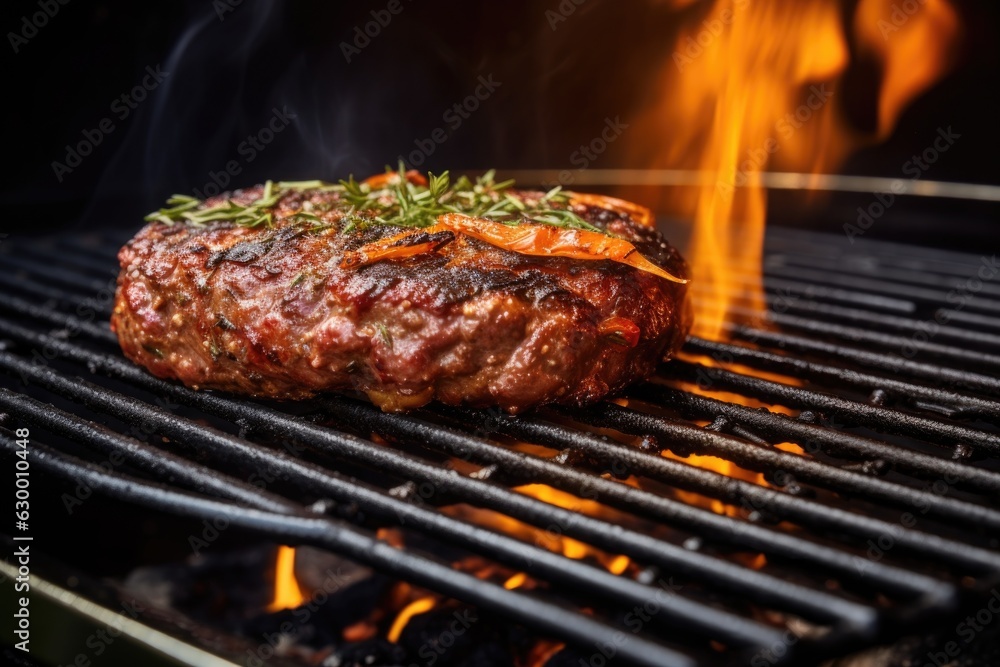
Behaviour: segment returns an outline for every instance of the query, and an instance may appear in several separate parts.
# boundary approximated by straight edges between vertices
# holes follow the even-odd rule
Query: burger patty
[[[348,266],[344,254],[400,232],[400,228],[374,224],[353,229],[345,223],[343,194],[318,188],[286,192],[270,209],[270,223],[249,226],[223,220],[201,225],[152,221],[119,251],[120,273],[111,325],[126,356],[161,378],[174,378],[195,389],[216,389],[257,397],[299,400],[325,391],[357,390],[387,411],[407,410],[435,399],[451,405],[496,406],[513,413],[546,403],[589,404],[651,374],[658,363],[681,345],[691,325],[685,285],[616,261],[533,255],[508,250],[464,234],[439,233],[440,248],[406,257]],[[682,279],[688,274],[683,258],[651,227],[636,222],[633,209],[572,202],[567,208],[597,228],[628,241],[650,262]],[[199,206],[261,201],[263,186],[223,194]],[[310,223],[302,224],[301,212],[311,210]]]

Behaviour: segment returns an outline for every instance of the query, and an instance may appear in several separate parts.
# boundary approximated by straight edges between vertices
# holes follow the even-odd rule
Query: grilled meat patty
[[[344,268],[344,254],[400,232],[400,228],[377,225],[345,230],[343,193],[320,188],[285,192],[269,210],[272,222],[251,227],[224,220],[202,224],[151,222],[121,249],[116,304],[111,323],[126,356],[159,377],[176,379],[193,388],[217,389],[258,397],[297,399],[332,390],[358,390],[386,411],[411,409],[435,399],[452,405],[498,406],[512,413],[547,403],[581,405],[593,402],[651,374],[658,362],[678,348],[691,326],[685,286],[615,261],[538,256],[511,251],[463,234],[439,234],[433,251]],[[576,201],[567,206],[584,221],[632,243],[645,258],[676,276],[687,277],[685,261],[654,229],[636,222],[625,207],[613,209]],[[265,193],[261,186],[222,195],[199,205],[203,208],[231,200],[238,206],[261,200]],[[302,224],[301,212],[310,211],[310,222]],[[514,197],[539,196],[518,191]]]

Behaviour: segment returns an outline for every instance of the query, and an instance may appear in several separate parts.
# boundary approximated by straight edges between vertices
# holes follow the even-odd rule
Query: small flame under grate
[[[978,276],[980,257],[868,241],[849,247],[832,237],[777,229],[771,231],[765,259],[768,308],[757,327],[728,325],[729,342],[691,338],[678,359],[619,399],[583,410],[550,408],[523,417],[435,405],[406,415],[385,414],[363,401],[337,395],[302,404],[268,404],[190,390],[154,377],[123,359],[106,324],[118,240],[94,235],[33,242],[9,239],[3,246],[0,304],[0,445],[14,452],[12,428],[31,425],[35,469],[85,485],[96,494],[144,507],[159,521],[176,514],[195,525],[217,519],[270,543],[315,546],[402,581],[387,609],[350,627],[344,637],[399,639],[409,625],[455,601],[522,626],[536,638],[520,658],[524,664],[576,664],[612,654],[623,663],[650,665],[803,664],[919,632],[986,600],[1000,577],[1000,379],[1000,286]],[[270,607],[292,612],[310,592],[283,588]],[[279,581],[292,585],[293,550],[284,548],[277,564]],[[99,464],[113,455],[125,462],[113,468]],[[73,554],[49,554],[72,566]]]

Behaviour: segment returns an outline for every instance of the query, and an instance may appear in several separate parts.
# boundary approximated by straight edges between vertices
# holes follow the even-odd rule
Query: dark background
[[[234,158],[242,169],[230,186],[247,185],[267,179],[335,179],[380,170],[442,125],[442,113],[474,90],[479,76],[492,75],[502,86],[436,149],[421,169],[565,168],[571,153],[611,116],[625,119],[651,92],[646,83],[673,49],[679,26],[705,10],[703,1],[679,12],[658,1],[644,11],[606,0],[587,0],[553,31],[546,16],[560,0],[507,3],[399,0],[403,8],[348,64],[340,46],[388,2],[270,2],[247,0],[153,3],[71,0],[14,54],[9,33],[22,31],[22,18],[40,11],[37,1],[6,4],[4,57],[6,174],[0,186],[3,231],[40,232],[67,226],[138,226],[141,214],[158,206],[170,193],[200,190]],[[997,3],[992,0],[957,2],[963,28],[958,67],[908,108],[888,143],[859,152],[840,170],[845,173],[898,176],[899,165],[928,142],[936,127],[951,125],[964,136],[934,168],[933,179],[999,184],[997,108],[1000,65]],[[857,127],[871,130],[878,79],[858,61],[847,74],[852,94],[839,99]],[[250,162],[237,151],[241,141],[267,125],[273,109],[288,106],[297,119]],[[51,165],[107,117],[115,127],[60,183]],[[123,121],[110,108],[115,99],[142,81],[146,68],[159,66],[170,75]],[[937,215],[995,217],[969,205],[951,201],[929,207]],[[610,149],[594,167],[636,167]],[[927,201],[914,208],[926,213]]]

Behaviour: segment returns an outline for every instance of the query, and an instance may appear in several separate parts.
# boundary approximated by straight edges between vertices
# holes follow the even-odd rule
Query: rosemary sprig
[[[271,227],[274,223],[274,206],[287,194],[292,191],[330,187],[318,181],[282,182],[266,181],[264,185],[264,190],[258,198],[248,204],[238,204],[231,199],[213,206],[203,206],[204,201],[185,195],[174,195],[167,200],[167,205],[171,208],[163,208],[146,216],[146,222],[158,221],[171,225],[177,222],[184,222],[191,225],[203,226],[211,222],[226,220],[242,227]],[[326,224],[317,216],[301,211],[292,216],[302,218],[301,222],[307,222],[313,226]]]
[[[196,198],[184,195],[174,195],[168,199],[166,207],[146,216],[146,220],[173,224],[179,222],[200,226],[220,220],[247,227],[273,226],[274,220],[273,208],[286,195],[295,191],[318,190],[340,193],[336,207],[342,211],[344,233],[377,225],[413,228],[430,227],[442,214],[455,213],[484,218],[511,225],[532,222],[561,227],[606,233],[569,209],[570,195],[557,186],[536,199],[526,200],[512,194],[513,180],[496,182],[494,169],[472,180],[464,175],[453,181],[447,171],[438,175],[427,173],[427,186],[412,183],[407,179],[405,166],[400,163],[394,176],[375,186],[370,183],[356,181],[353,176],[334,184],[317,181],[267,181],[259,198],[245,206],[229,199],[211,206]],[[288,217],[293,223],[305,225],[312,231],[331,226],[307,209]]]
[[[428,173],[427,186],[413,184],[406,179],[405,166],[400,163],[396,179],[390,179],[385,187],[375,188],[351,179],[339,182],[344,188],[344,197],[355,210],[346,216],[348,223],[346,232],[376,224],[416,228],[432,226],[441,214],[455,213],[484,218],[513,225],[525,222],[534,222],[604,233],[604,231],[583,219],[568,208],[570,196],[558,187],[551,189],[536,201],[526,201],[508,192],[514,184],[513,180],[496,182],[493,169],[472,181],[463,175],[452,183],[448,171],[438,175]]]

